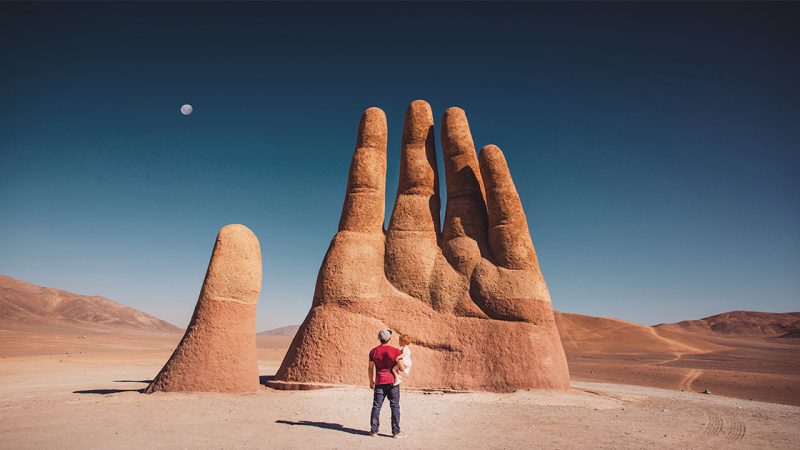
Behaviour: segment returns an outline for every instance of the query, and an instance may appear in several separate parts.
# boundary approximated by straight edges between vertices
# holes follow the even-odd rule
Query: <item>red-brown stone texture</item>
[[[184,336],[171,357],[147,389],[147,393],[162,391],[247,392],[257,391],[260,387],[256,351],[255,322],[256,304],[260,293],[262,274],[260,246],[257,237],[244,225],[226,225],[218,234],[205,279],[193,316]]]
[[[358,131],[340,223],[321,268],[311,309],[296,336],[275,378],[280,385],[324,383],[367,385],[367,351],[377,344],[376,333],[386,327],[414,337],[412,375],[403,381],[405,387],[478,390],[505,392],[527,388],[569,389],[569,376],[566,360],[554,319],[548,290],[541,273],[523,209],[501,149],[489,144],[477,156],[464,110],[452,107],[445,112],[441,132],[448,199],[441,228],[433,117],[429,104],[418,99],[408,107],[403,131],[398,192],[388,229],[384,230],[387,128],[385,114],[377,107],[365,110]]]

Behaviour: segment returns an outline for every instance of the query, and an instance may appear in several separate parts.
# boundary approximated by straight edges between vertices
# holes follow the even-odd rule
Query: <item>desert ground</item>
[[[572,382],[570,391],[522,391],[506,394],[414,390],[412,377],[405,382],[402,397],[402,427],[408,438],[396,441],[389,436],[389,407],[383,408],[381,437],[367,436],[372,391],[364,387],[347,386],[309,391],[280,391],[263,387],[255,394],[141,393],[163,366],[182,336],[182,330],[157,318],[102,297],[84,296],[0,276],[0,448],[364,448],[621,448],[797,448],[800,437],[800,314],[729,312],[699,320],[650,327],[614,319],[556,312],[556,321],[568,359]],[[259,372],[264,382],[276,373],[298,326],[287,326],[257,335]]]
[[[408,437],[402,441],[390,438],[388,405],[383,409],[381,437],[369,437],[366,432],[372,393],[367,388],[347,387],[309,391],[278,391],[265,388],[256,394],[238,395],[230,394],[140,393],[168,358],[181,335],[174,333],[35,333],[3,331],[0,335],[0,447],[6,448],[194,448],[381,448],[538,448],[648,448],[652,447],[715,448],[795,448],[800,438],[800,407],[660,388],[575,380],[569,392],[532,391],[509,394],[424,392],[408,389],[402,393],[402,426]],[[260,372],[266,377],[274,374],[291,340],[290,336],[258,336]]]

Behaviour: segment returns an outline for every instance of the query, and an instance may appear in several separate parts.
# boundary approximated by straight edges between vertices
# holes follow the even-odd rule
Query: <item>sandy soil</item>
[[[800,405],[800,342],[789,342],[785,339],[775,342],[766,339],[744,343],[737,341],[737,346],[724,350],[696,354],[644,355],[574,354],[567,356],[572,379],[632,384],[695,392],[707,390],[714,394],[740,398],[796,405]]]
[[[519,392],[512,394],[415,392],[405,390],[402,397],[403,429],[409,436],[404,440],[388,439],[389,410],[384,407],[382,437],[366,436],[371,397],[368,389],[351,387],[302,392],[264,391],[247,395],[215,394],[143,394],[139,392],[165,362],[181,335],[97,335],[23,336],[0,332],[0,448],[143,448],[210,447],[329,448],[379,447],[442,448],[525,448],[548,447],[565,448],[674,447],[795,448],[800,438],[800,407],[645,387],[577,381],[570,392]],[[274,373],[289,342],[289,337],[259,336],[260,371],[266,376]]]

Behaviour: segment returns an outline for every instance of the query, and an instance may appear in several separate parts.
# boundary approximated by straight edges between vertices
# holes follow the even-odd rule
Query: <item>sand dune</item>
[[[156,317],[100,296],[88,296],[75,294],[61,290],[39,286],[0,274],[0,328],[8,330],[22,330],[43,332],[77,330],[125,330],[155,332],[181,332],[179,328]]]

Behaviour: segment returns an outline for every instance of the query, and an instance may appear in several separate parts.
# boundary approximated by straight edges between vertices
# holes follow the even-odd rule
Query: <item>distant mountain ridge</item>
[[[87,331],[93,329],[121,329],[135,331],[166,332],[181,332],[180,328],[151,315],[100,296],[87,296],[56,289],[36,285],[4,275],[0,275],[0,327],[7,329],[57,330],[64,328],[73,328]]]
[[[695,333],[710,333],[731,336],[795,337],[800,336],[800,312],[777,313],[745,311],[731,311],[696,320],[688,320],[670,324],[659,324],[654,328]]]
[[[300,326],[301,325],[290,325],[272,329],[263,331],[257,334],[259,336],[294,336],[297,332]]]
[[[665,337],[664,333],[682,333],[750,337],[777,337],[800,338],[800,312],[778,313],[743,311],[730,311],[701,319],[661,324],[650,327],[615,319],[556,312],[556,321],[566,350],[571,347],[586,349],[597,347],[597,351],[605,350],[606,344],[613,341],[616,351],[634,350],[644,344],[667,351],[678,351],[685,345]],[[159,318],[100,296],[87,296],[36,285],[0,274],[0,329],[55,329],[59,327],[84,329],[120,329],[138,331],[177,333],[183,330]],[[259,336],[295,336],[300,324],[285,326],[260,332]]]

